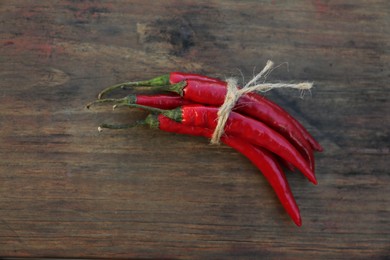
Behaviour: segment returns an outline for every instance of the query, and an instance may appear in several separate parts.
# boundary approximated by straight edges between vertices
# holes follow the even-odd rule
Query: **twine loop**
[[[295,84],[277,83],[267,83],[257,84],[257,81],[263,77],[265,78],[272,70],[274,63],[269,60],[264,68],[243,87],[239,88],[237,83],[237,79],[233,78],[229,78],[226,80],[227,84],[227,91],[224,102],[220,107],[218,111],[218,120],[217,125],[213,133],[211,140],[211,144],[219,144],[221,136],[224,134],[224,129],[227,121],[232,110],[235,106],[239,98],[243,95],[252,92],[265,92],[275,88],[291,88],[303,90],[307,90],[312,89],[313,83],[308,82],[304,82]]]

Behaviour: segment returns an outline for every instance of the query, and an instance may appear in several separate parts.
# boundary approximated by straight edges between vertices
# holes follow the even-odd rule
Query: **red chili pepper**
[[[183,99],[181,96],[175,95],[142,95],[136,94],[138,95],[129,95],[128,98],[128,102],[131,104],[137,104],[147,106],[164,109],[172,109],[184,105],[192,104],[192,102],[188,100]]]
[[[302,172],[312,183],[317,184],[317,181],[313,172],[303,157],[286,138],[263,123],[237,113],[231,111],[229,118],[226,123],[224,131],[228,135],[236,136],[241,138],[252,144],[262,147],[274,153],[285,160],[289,162]],[[182,123],[186,125],[208,128],[214,130],[217,124],[218,112],[218,108],[212,107],[207,107],[199,105],[188,105],[172,110],[164,110],[143,106],[130,104],[131,107],[137,107],[160,113],[174,120]]]
[[[252,97],[256,99],[260,102],[271,107],[277,111],[284,114],[291,122],[301,133],[309,143],[314,150],[321,152],[324,151],[322,147],[306,129],[302,124],[281,107],[263,96],[255,94],[252,94]]]
[[[222,137],[222,141],[244,155],[261,171],[272,187],[276,193],[283,206],[298,227],[302,225],[299,209],[293,196],[284,173],[282,169],[278,163],[274,155],[270,152],[260,147],[256,147],[239,139],[228,136],[226,137]]]
[[[98,94],[98,99],[101,99],[104,95],[109,93],[117,89],[121,88],[123,89],[127,87],[142,86],[155,86],[153,87],[161,86],[168,86],[172,84],[175,84],[188,79],[197,80],[206,80],[212,82],[220,82],[220,80],[198,74],[194,74],[178,72],[172,72],[172,73],[156,77],[150,80],[141,81],[133,82],[126,82],[117,84],[109,87],[105,89]]]
[[[280,201],[285,209],[297,226],[301,226],[302,222],[298,207],[292,193],[286,178],[274,155],[266,150],[259,147],[256,147],[246,142],[239,138],[232,136],[224,135],[221,139],[221,141],[241,153],[249,159],[263,174],[274,190]],[[199,136],[203,136],[210,139],[212,135],[212,130],[210,129],[199,127],[189,126],[176,122],[165,116],[160,114],[159,116],[149,115],[145,121],[151,126],[164,131]]]
[[[175,84],[183,81],[190,80],[199,80],[212,82],[216,82],[218,83],[222,81],[216,78],[208,77],[203,75],[190,73],[176,72],[171,72],[169,75],[169,83],[171,84]]]

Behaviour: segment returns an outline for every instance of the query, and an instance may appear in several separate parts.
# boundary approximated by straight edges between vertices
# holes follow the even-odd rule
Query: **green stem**
[[[149,126],[150,128],[155,129],[159,129],[159,125],[160,125],[158,118],[158,116],[151,114],[149,114],[145,119],[145,124]]]
[[[99,131],[100,132],[101,132],[103,128],[110,129],[126,129],[133,128],[133,127],[146,125],[150,127],[152,129],[159,129],[159,124],[158,116],[157,116],[153,114],[149,114],[144,120],[140,120],[132,124],[125,124],[121,125],[111,124],[102,124],[98,127]]]
[[[174,84],[169,85],[167,86],[163,89],[162,90],[173,92],[179,94],[181,96],[183,96],[184,92],[183,94],[183,89],[186,87],[187,83],[186,81],[181,81],[181,82]]]
[[[134,95],[129,95],[123,98],[117,99],[110,98],[108,99],[99,99],[89,103],[86,106],[88,109],[93,105],[104,103],[135,103],[136,101],[136,96]]]
[[[124,103],[121,103],[114,105],[114,109],[118,108],[119,107],[125,107],[138,108],[143,109],[147,111],[159,114],[162,114],[170,110],[165,110],[157,108],[141,105],[136,104],[132,104],[123,102]]]
[[[98,99],[101,99],[104,95],[109,93],[117,89],[125,89],[126,87],[145,86],[152,86],[150,87],[157,86],[165,86],[170,85],[170,79],[169,81],[170,76],[171,75],[167,74],[152,79],[150,80],[131,82],[126,82],[117,84],[109,87],[105,89],[98,94]]]

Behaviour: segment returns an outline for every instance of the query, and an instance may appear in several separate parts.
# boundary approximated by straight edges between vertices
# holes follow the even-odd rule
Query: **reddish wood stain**
[[[316,8],[317,15],[318,14],[323,14],[328,12],[329,10],[329,5],[325,3],[321,0],[316,0],[314,1],[313,1]]]

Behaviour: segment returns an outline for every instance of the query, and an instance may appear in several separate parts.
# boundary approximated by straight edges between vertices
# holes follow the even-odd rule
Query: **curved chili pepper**
[[[224,130],[226,134],[241,138],[254,145],[262,147],[274,153],[285,160],[289,162],[302,172],[312,183],[317,184],[317,181],[313,172],[303,157],[287,139],[280,134],[263,123],[235,112],[231,112],[225,126]],[[218,112],[218,108],[212,107],[207,107],[200,105],[187,105],[171,110],[163,110],[145,106],[130,104],[121,104],[126,106],[142,108],[150,111],[160,113],[178,122],[180,122],[186,125],[208,128],[214,130],[217,124]]]
[[[188,100],[183,99],[181,96],[177,95],[142,95],[136,94],[138,95],[130,95],[128,96],[129,100],[128,102],[132,104],[136,104],[158,108],[165,109],[172,109],[184,105],[192,104],[192,102]]]
[[[248,158],[263,174],[272,187],[283,206],[297,226],[301,226],[302,222],[299,210],[284,173],[273,154],[259,147],[257,147],[246,142],[239,138],[232,136],[224,135],[221,139],[222,142],[236,150]],[[207,128],[198,127],[185,125],[177,122],[161,114],[157,116],[149,115],[145,121],[150,126],[164,131],[198,136],[202,136],[210,139],[212,135],[212,130]]]
[[[244,155],[261,171],[276,193],[283,206],[298,227],[302,225],[299,209],[293,196],[285,175],[277,160],[272,153],[260,147],[255,147],[252,145],[237,138],[233,138],[229,136],[225,137],[222,137],[222,141],[239,152]]]
[[[218,83],[222,81],[219,79],[206,76],[198,74],[191,73],[175,72],[171,72],[169,75],[169,81],[171,84],[175,84],[183,81],[190,80],[199,80],[212,82],[216,82]]]
[[[128,87],[141,86],[155,86],[153,87],[162,86],[168,86],[172,84],[175,84],[188,79],[197,80],[206,80],[212,82],[220,82],[219,79],[209,77],[198,74],[187,73],[177,72],[172,72],[172,73],[159,76],[149,80],[132,82],[125,82],[114,85],[107,88],[102,91],[98,94],[98,99],[102,99],[103,96],[117,89],[124,89]]]
[[[286,111],[281,107],[275,103],[261,95],[259,95],[255,93],[250,93],[250,96],[255,99],[262,103],[267,105],[278,111],[286,116],[291,122],[301,133],[309,143],[314,150],[321,152],[324,151],[322,147],[307,130],[303,125]]]

